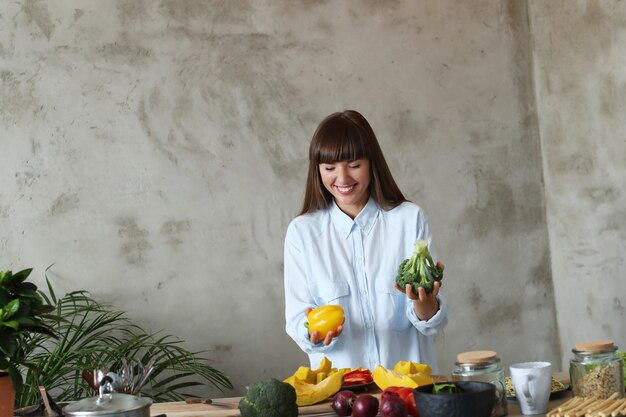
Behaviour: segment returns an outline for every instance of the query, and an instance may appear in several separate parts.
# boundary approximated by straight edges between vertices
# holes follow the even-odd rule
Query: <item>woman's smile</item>
[[[336,186],[337,190],[343,195],[347,195],[349,194],[355,189],[355,185],[350,185],[352,186]]]

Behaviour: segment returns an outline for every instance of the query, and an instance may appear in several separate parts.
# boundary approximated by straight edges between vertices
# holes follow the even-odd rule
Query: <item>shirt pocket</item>
[[[403,330],[409,327],[410,323],[406,315],[407,307],[407,296],[395,288],[395,279],[390,280],[380,279],[375,282],[375,288],[377,300],[376,305],[376,320],[379,326],[385,328],[390,328],[396,330]]]
[[[316,304],[320,306],[330,304],[343,306],[344,310],[347,308],[347,300],[350,294],[350,289],[348,284],[345,280],[325,279],[319,279],[317,282]]]

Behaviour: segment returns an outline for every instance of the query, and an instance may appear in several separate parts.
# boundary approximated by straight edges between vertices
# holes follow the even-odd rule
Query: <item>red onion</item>
[[[350,416],[352,412],[353,406],[356,396],[354,392],[348,390],[344,390],[339,392],[334,396],[332,404],[332,409],[340,416]]]
[[[352,417],[375,417],[378,412],[379,402],[377,398],[369,394],[363,394],[356,399],[353,404]]]
[[[408,413],[408,408],[405,402],[397,393],[393,392],[385,392],[382,397],[381,402],[380,411],[381,417],[407,417]]]

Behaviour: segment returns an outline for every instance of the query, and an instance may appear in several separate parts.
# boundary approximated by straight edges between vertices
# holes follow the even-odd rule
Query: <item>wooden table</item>
[[[155,417],[164,413],[169,417],[240,417],[238,406],[239,401],[242,397],[214,398],[212,404],[186,404],[185,402],[157,403],[151,406],[151,417]],[[331,407],[332,400],[329,399],[321,403],[304,407],[299,407],[299,415],[308,417],[323,416],[336,416]],[[548,405],[548,412],[572,397],[572,395],[569,389],[555,396]],[[519,417],[523,416],[516,400],[510,400],[508,403],[508,417]],[[569,384],[569,374],[564,372],[558,372],[553,374],[554,378],[566,384]],[[377,390],[370,393],[376,396],[380,396],[380,390],[376,389]],[[545,414],[539,414],[534,417],[545,417]]]
[[[557,407],[561,404],[568,400],[572,398],[572,393],[568,390],[559,395],[557,398],[550,400],[548,407],[548,412]],[[520,417],[524,416],[521,412],[519,405],[516,401],[508,401],[508,417]],[[547,414],[539,414],[534,417],[545,417]]]
[[[187,404],[183,402],[161,403],[156,403],[151,406],[151,416],[155,417],[161,414],[165,414],[169,417],[241,417],[238,408],[239,397],[232,397],[230,398],[224,398],[214,399],[212,404]],[[332,411],[329,400],[322,403],[310,406],[299,408],[299,415],[310,417],[321,416],[332,416],[337,415]],[[555,399],[551,400],[548,406],[549,411],[571,398],[571,391],[567,391]],[[508,417],[522,417],[521,411],[516,401],[509,401],[508,406]],[[545,414],[539,414],[534,417],[545,417]]]

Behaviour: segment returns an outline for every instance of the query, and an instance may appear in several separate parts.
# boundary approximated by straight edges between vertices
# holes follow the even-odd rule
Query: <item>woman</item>
[[[286,331],[309,357],[312,368],[317,368],[322,358],[327,356],[335,367],[364,367],[372,370],[379,364],[390,369],[400,360],[427,363],[437,373],[437,365],[434,335],[447,324],[447,310],[437,282],[432,293],[426,294],[421,287],[415,296],[410,285],[401,289],[394,283],[400,262],[413,255],[415,240],[427,240],[434,259],[429,223],[423,211],[416,205],[406,200],[393,179],[374,133],[366,119],[356,111],[348,110],[329,115],[319,125],[311,140],[309,152],[309,168],[303,206],[299,215],[290,222],[286,235],[284,275],[286,307]],[[313,308],[328,304],[341,305],[345,312],[344,324],[320,341],[318,332],[309,334],[305,326],[307,312]]]

